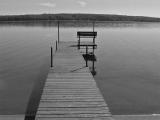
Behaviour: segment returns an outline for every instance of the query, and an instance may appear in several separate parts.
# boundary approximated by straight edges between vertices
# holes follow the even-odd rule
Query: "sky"
[[[143,16],[160,17],[160,0],[0,0],[0,15],[27,14],[34,14],[53,13],[88,13],[107,14],[113,14],[128,15],[139,16]]]

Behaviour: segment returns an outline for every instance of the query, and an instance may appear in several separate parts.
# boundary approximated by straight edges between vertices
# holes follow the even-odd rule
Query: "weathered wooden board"
[[[89,68],[85,67],[85,62],[82,56],[77,49],[78,48],[71,46],[75,44],[74,42],[61,42],[59,45],[58,50],[53,57],[53,68],[51,68],[45,83],[38,110],[36,116],[36,120],[113,120],[106,103],[105,102],[102,95],[98,88],[94,79],[89,70]]]

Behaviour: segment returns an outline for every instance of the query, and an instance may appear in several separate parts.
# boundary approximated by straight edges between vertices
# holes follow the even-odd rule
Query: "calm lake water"
[[[149,23],[119,22],[108,22],[104,23],[96,23],[96,27],[95,30],[99,33],[96,41],[98,48],[95,52],[97,59],[95,66],[96,73],[95,78],[98,85],[110,109],[112,114],[118,115],[123,114],[160,114],[160,42],[160,23]],[[55,23],[49,22],[42,22],[38,23],[0,23],[0,95],[0,114],[3,115],[25,114],[27,107],[31,100],[35,100],[40,93],[38,85],[45,80],[50,64],[50,45],[54,43],[57,38],[57,29]],[[92,30],[92,24],[79,23],[75,22],[75,24],[69,23],[64,23],[60,25],[60,41],[77,41],[76,32],[82,30]]]

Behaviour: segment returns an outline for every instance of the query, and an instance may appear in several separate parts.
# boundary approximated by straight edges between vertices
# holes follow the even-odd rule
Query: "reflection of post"
[[[60,42],[59,39],[60,39],[59,30],[59,20],[58,23],[58,44]]]

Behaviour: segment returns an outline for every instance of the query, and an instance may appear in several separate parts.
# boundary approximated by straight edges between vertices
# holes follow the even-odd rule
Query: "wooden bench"
[[[79,50],[82,45],[82,47],[85,46],[87,50],[89,46],[94,48],[98,45],[95,44],[95,39],[97,36],[97,32],[83,31],[78,31],[77,34],[78,39],[79,37],[78,42],[78,48]],[[79,41],[82,39],[80,38],[93,38],[93,41],[91,42],[83,42]]]

